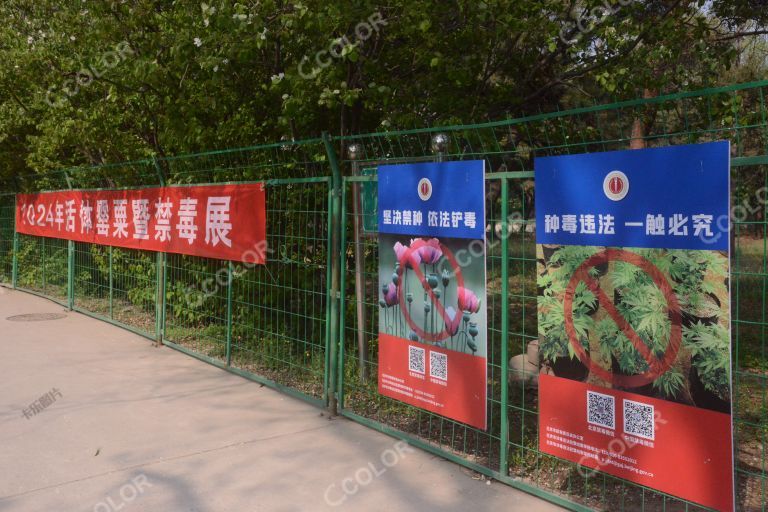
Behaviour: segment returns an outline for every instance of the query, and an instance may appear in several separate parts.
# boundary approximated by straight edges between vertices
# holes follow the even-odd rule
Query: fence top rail
[[[265,144],[250,146],[217,150],[202,152],[181,154],[159,158],[156,160],[169,162],[177,160],[202,157],[207,156],[212,156],[230,154],[241,152],[263,150],[267,149],[282,148],[288,146],[300,146],[316,144],[323,144],[323,138],[309,138],[311,139],[292,140],[288,140]]]
[[[333,140],[342,141],[353,141],[374,138],[385,138],[448,131],[472,130],[516,125],[532,122],[572,116],[580,114],[608,111],[679,100],[688,98],[707,97],[715,95],[759,88],[768,87],[768,80],[762,80],[713,88],[709,88],[675,93],[648,98],[637,99],[565,110],[560,110],[528,116],[474,124],[437,126],[424,128],[368,133],[329,137]],[[296,148],[309,145],[322,145],[325,141],[322,137],[297,140],[286,140],[265,144],[169,156],[160,158],[154,157],[131,161],[109,163],[91,166],[73,167],[36,173],[29,173],[17,176],[19,180],[33,179],[68,178],[83,172],[106,170],[123,167],[136,167],[145,166],[155,172],[154,166],[159,162],[173,162],[211,156],[229,155],[239,153],[280,148]],[[738,166],[765,162],[761,161],[738,162]],[[76,190],[104,190],[96,188],[82,188]],[[144,188],[140,187],[121,187],[116,189]],[[0,196],[14,194],[3,191]],[[160,186],[160,182],[150,186]]]
[[[69,173],[74,173],[88,171],[104,170],[119,167],[150,165],[154,162],[150,159],[142,159],[129,161],[108,163],[96,165],[87,166],[71,167],[40,172],[27,173],[18,175],[18,179],[22,179],[48,178],[63,175]]]
[[[713,88],[709,88],[675,93],[648,98],[644,98],[590,106],[566,110],[561,110],[516,118],[509,118],[504,120],[462,125],[448,125],[414,129],[364,133],[334,137],[336,140],[353,141],[369,138],[381,138],[447,131],[470,130],[507,126],[596,112],[615,110],[624,108],[655,104],[689,98],[704,97],[720,94],[764,87],[768,87],[768,80],[763,80]]]
[[[112,191],[135,190],[141,190],[161,188],[172,188],[195,187],[233,185],[257,184],[262,183],[266,186],[270,186],[280,184],[282,180],[276,180],[231,181],[182,184],[173,184],[161,185],[157,184],[133,186],[109,188],[83,188],[61,189],[52,189],[44,190],[28,193],[30,195],[58,192],[91,192]],[[296,182],[311,182],[328,181],[330,178],[306,178],[302,179],[298,178]]]
[[[298,140],[289,140],[265,144],[193,153],[187,153],[164,157],[157,157],[121,162],[106,163],[98,165],[73,167],[18,175],[19,180],[62,177],[68,175],[73,178],[76,173],[106,170],[120,167],[153,166],[153,173],[155,162],[166,162],[170,163],[176,161],[203,157],[216,156],[279,148],[296,147],[323,143],[322,137]]]
[[[182,184],[168,184],[164,186],[155,184],[130,187],[104,188],[82,188],[45,190],[29,193],[30,195],[46,193],[61,192],[90,192],[111,191],[134,190],[141,190],[159,188],[173,188],[236,185],[263,184],[267,187],[271,187],[292,184],[330,183],[331,179],[330,175],[323,177],[293,178],[272,179],[245,181],[229,181],[202,183]],[[9,193],[0,193],[0,197],[9,196],[14,196],[18,193],[13,192]]]

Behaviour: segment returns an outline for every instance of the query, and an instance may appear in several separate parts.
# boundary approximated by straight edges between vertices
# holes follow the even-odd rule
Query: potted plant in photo
[[[539,328],[542,335],[539,340],[539,356],[544,365],[550,366],[556,376],[577,380],[585,380],[588,374],[588,370],[578,357],[571,343],[565,330],[565,318],[561,300],[557,297],[548,293],[551,287],[546,290],[544,295],[538,297],[539,305]],[[594,308],[597,301],[594,295],[585,287],[575,292],[573,311],[573,319],[574,327],[580,342],[585,351],[589,352],[588,334],[594,323],[590,313]]]
[[[730,398],[729,334],[728,329],[719,323],[714,325],[706,325],[702,323],[697,323],[689,328],[684,328],[683,339],[685,346],[689,348],[692,354],[690,374],[690,388],[692,397],[695,404],[700,407],[729,414],[731,409]]]

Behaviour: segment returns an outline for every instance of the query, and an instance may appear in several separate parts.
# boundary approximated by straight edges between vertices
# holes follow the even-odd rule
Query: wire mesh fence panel
[[[156,328],[157,278],[157,268],[155,254],[144,251],[118,248],[78,242],[75,246],[74,257],[74,305],[77,310],[96,315],[128,327],[150,337],[154,337]]]
[[[166,304],[164,334],[166,340],[199,355],[224,363],[226,362],[228,313],[227,304],[228,265],[225,261],[173,254],[168,254],[166,266]]]
[[[379,277],[379,250],[395,252],[393,247],[379,247],[378,234],[375,229],[361,229],[376,223],[375,213],[369,209],[356,208],[354,197],[367,187],[375,187],[374,178],[362,178],[362,182],[345,179],[345,217],[347,226],[342,254],[345,260],[343,281],[344,305],[343,344],[341,356],[341,407],[344,413],[366,423],[370,420],[392,427],[417,438],[446,453],[462,457],[473,463],[495,469],[498,464],[500,447],[499,426],[502,381],[501,376],[502,358],[500,353],[501,275],[500,269],[501,255],[499,247],[489,244],[487,258],[489,338],[487,360],[489,430],[484,431],[379,394],[377,384],[380,316],[391,317],[401,309],[399,305],[381,304],[382,284]],[[500,212],[498,203],[486,212],[490,223],[499,222]],[[486,185],[489,195],[498,187],[498,180],[489,180]],[[359,271],[355,264],[356,254],[361,258]],[[356,239],[354,226],[360,226],[360,236]]]
[[[283,183],[278,180],[267,188],[268,200],[267,261],[265,266],[235,265],[232,294],[232,336],[231,363],[233,367],[253,373],[317,399],[325,400],[328,323],[327,319],[329,256],[328,246],[330,181],[308,182],[297,180]]]
[[[18,262],[18,287],[51,299],[64,305],[68,303],[69,264],[68,255],[68,242],[64,240],[24,235],[20,235],[19,245]]]
[[[112,256],[113,247],[77,242],[75,248],[74,304],[77,309],[113,320],[112,308],[114,300],[114,286]]]
[[[14,225],[15,217],[15,204],[13,196],[4,196],[0,195],[0,283],[7,285],[12,285],[13,269],[13,253],[14,235],[15,229]]]
[[[372,178],[346,178],[345,298],[343,333],[342,412],[364,423],[404,436],[463,464],[573,508],[585,507],[601,510],[703,510],[697,505],[600,472],[587,471],[578,465],[541,453],[538,442],[538,395],[534,380],[510,360],[499,359],[504,343],[510,359],[523,354],[538,358],[537,296],[535,239],[533,161],[535,157],[703,142],[726,139],[732,142],[732,199],[734,220],[732,260],[734,423],[738,511],[766,510],[765,434],[768,429],[766,391],[766,251],[766,163],[768,159],[768,125],[765,98],[768,87],[760,83],[609,105],[603,105],[481,125],[437,128],[342,137],[343,145],[358,144],[355,161],[343,162],[355,171],[387,162],[417,161],[436,157],[431,144],[433,135],[444,132],[449,138],[439,157],[448,160],[485,159],[487,173],[487,286],[489,301],[488,432],[483,432],[379,395],[377,388],[379,290],[375,233],[365,233],[357,252],[362,259],[363,294],[355,296],[355,220],[375,222],[373,210],[356,211],[353,187],[374,183]],[[501,372],[509,375],[507,390],[502,389]],[[360,327],[365,331],[364,343],[356,337]],[[358,300],[363,304],[363,316],[357,312]],[[500,438],[503,449],[494,448]]]
[[[329,170],[325,148],[319,139],[163,159],[158,162],[164,175],[171,184],[239,182],[265,182],[267,201],[267,262],[264,266],[168,255],[166,264],[164,338],[170,343],[195,354],[235,369],[257,379],[297,393],[303,397],[321,401],[326,399],[327,379],[329,236],[329,209],[330,187]]]
[[[116,321],[152,335],[156,332],[156,322],[157,278],[157,270],[155,253],[130,249],[112,248],[112,318]]]
[[[155,162],[169,184],[184,184],[258,181],[284,178],[322,177],[328,175],[327,156],[321,139],[309,139],[300,141],[293,141],[246,148],[208,152],[200,154],[184,155],[159,159]]]
[[[768,337],[768,222],[768,165],[749,165],[733,168],[731,180],[734,230],[732,241],[731,282],[733,309],[732,324],[734,371],[733,375],[735,394],[733,403],[737,492],[741,509],[751,511],[765,511],[768,494],[766,487],[766,434],[768,430],[768,415],[766,344]]]

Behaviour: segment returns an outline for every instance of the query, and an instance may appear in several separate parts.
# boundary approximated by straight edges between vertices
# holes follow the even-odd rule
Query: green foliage
[[[728,34],[766,22],[763,10],[722,0],[710,1],[706,9],[701,2],[632,2],[600,21],[590,14],[604,0],[587,0],[571,5],[555,0],[462,2],[448,4],[431,0],[381,2],[348,2],[307,0],[300,2],[158,2],[151,0],[120,2],[60,2],[52,0],[7,0],[0,5],[0,147],[0,173],[8,175],[195,151],[217,147],[245,146],[262,141],[310,137],[326,130],[337,133],[452,123],[553,110],[619,97],[637,97],[644,90],[676,89],[712,85],[737,59],[739,46]],[[355,36],[356,27],[378,13],[384,22],[365,40]],[[330,65],[319,67],[314,57],[340,40],[338,58],[320,57]],[[124,51],[114,65],[106,66],[111,54],[121,44]],[[586,22],[586,32],[575,29],[575,20]]]
[[[684,387],[686,383],[686,379],[676,367],[663,374],[653,382],[653,386],[664,398],[673,399],[677,398]]]
[[[570,277],[579,264],[596,252],[594,248],[574,246],[566,246],[557,249],[550,259],[547,274],[538,278],[538,286],[543,288],[543,293],[538,296],[539,318],[539,330],[543,337],[540,343],[539,351],[543,359],[553,361],[559,357],[567,356],[574,360],[577,356],[565,331],[565,318],[561,300]],[[588,335],[595,322],[590,315],[597,306],[597,299],[583,282],[577,285],[574,295],[573,308],[573,322],[574,328],[584,348],[589,349]]]
[[[730,393],[730,362],[729,330],[719,324],[711,325],[705,325],[699,322],[684,330],[683,337],[684,343],[691,351],[693,355],[692,361],[705,388],[724,400],[729,401]]]

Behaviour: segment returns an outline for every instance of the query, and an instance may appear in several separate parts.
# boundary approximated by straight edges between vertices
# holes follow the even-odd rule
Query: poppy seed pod
[[[406,299],[409,304],[413,302],[414,298],[413,294],[409,292],[409,293],[406,294]]]
[[[399,283],[399,276],[397,272],[396,272],[392,274],[392,282],[396,285],[400,284]]]
[[[411,330],[408,336],[410,340],[415,342],[418,341],[418,336],[415,332]]]
[[[431,305],[427,303],[424,305],[424,309],[425,313],[429,313],[431,310]]]
[[[447,287],[450,281],[450,274],[447,270],[443,270],[441,275],[442,283],[444,287]]]
[[[478,331],[477,323],[473,322],[470,322],[468,331],[470,335],[474,338],[479,334],[479,329]]]
[[[439,281],[437,275],[433,273],[432,273],[428,275],[427,281],[429,285],[432,289],[435,289],[438,285]]]

